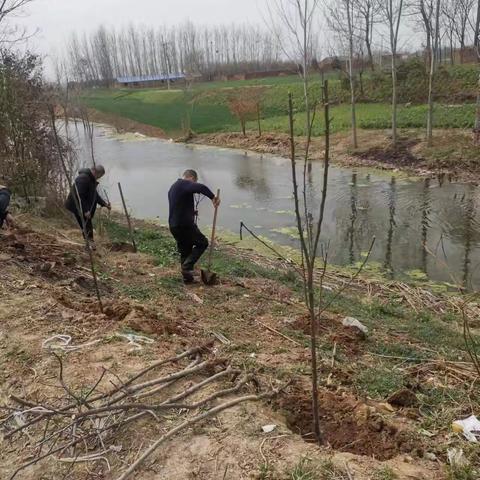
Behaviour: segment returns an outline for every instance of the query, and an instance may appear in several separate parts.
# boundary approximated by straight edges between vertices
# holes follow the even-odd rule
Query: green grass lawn
[[[137,90],[121,89],[98,89],[86,91],[79,99],[87,105],[100,111],[121,116],[142,123],[161,128],[169,135],[180,135],[183,131],[188,112],[191,116],[191,128],[196,133],[235,132],[240,130],[237,119],[232,115],[228,107],[229,99],[237,95],[248,96],[250,92],[261,92],[263,125],[263,131],[288,132],[287,104],[289,92],[293,95],[296,118],[295,126],[297,134],[304,134],[305,115],[303,111],[303,86],[299,76],[286,76],[245,81],[211,82],[197,84],[192,91],[153,89],[141,89]],[[475,105],[470,103],[459,105],[437,105],[435,109],[434,126],[438,128],[472,128],[474,124]],[[350,107],[348,103],[348,93],[342,86],[337,74],[332,74],[330,80],[330,96],[333,100],[331,111],[333,133],[350,129]],[[357,120],[359,128],[368,129],[388,129],[391,125],[391,106],[385,102],[372,102],[357,104]],[[426,124],[426,105],[406,106],[400,103],[398,120],[399,128],[423,128]],[[310,94],[312,101],[320,99],[320,81],[317,75],[311,79]],[[323,134],[322,115],[318,115],[314,127],[314,136]],[[249,129],[256,130],[256,122],[252,121],[247,124]]]

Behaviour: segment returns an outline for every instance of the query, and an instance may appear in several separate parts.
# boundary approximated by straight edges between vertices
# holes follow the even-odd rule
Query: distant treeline
[[[198,27],[189,22],[173,28],[149,28],[133,25],[120,29],[100,27],[89,35],[80,36],[73,34],[68,45],[68,63],[71,80],[87,84],[97,83],[108,85],[117,77],[128,76],[156,75],[160,73],[183,73],[199,75],[208,80],[225,75],[266,70],[281,70],[292,68],[292,64],[285,61],[281,45],[275,35],[257,26],[235,25],[212,27]]]

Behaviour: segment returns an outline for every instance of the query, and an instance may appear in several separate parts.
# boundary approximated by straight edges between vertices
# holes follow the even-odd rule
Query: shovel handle
[[[218,206],[217,204],[214,208],[214,214],[212,230],[209,252],[207,268],[209,272],[210,271],[212,260],[213,249],[216,230],[216,226],[218,213]],[[219,199],[220,197],[220,188],[219,190],[218,188],[216,197]]]

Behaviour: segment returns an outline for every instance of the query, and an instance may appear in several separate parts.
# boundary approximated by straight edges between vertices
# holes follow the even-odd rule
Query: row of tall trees
[[[90,34],[81,36],[73,33],[68,45],[68,55],[72,79],[77,81],[86,82],[102,81],[106,83],[119,76],[140,75],[181,72],[211,76],[266,69],[283,68],[285,59],[275,35],[263,27],[244,25],[230,25],[203,28],[188,22],[176,27],[150,28],[132,25],[118,29],[101,26]]]

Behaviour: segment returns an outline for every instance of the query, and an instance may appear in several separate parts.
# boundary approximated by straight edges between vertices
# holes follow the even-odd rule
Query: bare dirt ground
[[[360,396],[351,385],[352,368],[367,358],[364,340],[342,326],[340,314],[327,313],[328,327],[322,327],[322,338],[328,345],[337,344],[351,361],[336,364],[330,350],[322,353],[320,405],[324,443],[320,448],[311,442],[311,406],[309,397],[308,346],[302,336],[286,338],[276,333],[286,326],[300,334],[308,328],[305,313],[296,293],[274,280],[260,277],[225,277],[217,288],[198,285],[186,287],[179,283],[176,266],[160,266],[150,254],[117,251],[106,236],[100,238],[97,259],[106,311],[100,313],[94,296],[87,258],[78,232],[58,222],[22,217],[20,223],[31,225],[9,234],[0,233],[0,346],[1,406],[10,405],[9,394],[44,403],[61,395],[55,358],[41,344],[55,334],[70,335],[75,345],[100,339],[97,344],[64,355],[64,378],[71,390],[78,392],[93,385],[104,369],[124,380],[152,362],[213,340],[215,356],[227,359],[234,366],[252,373],[265,388],[290,380],[292,384],[272,400],[242,404],[175,436],[152,456],[132,478],[142,480],[165,479],[366,479],[445,479],[444,454],[435,455],[438,444],[446,441],[445,431],[432,438],[418,435],[418,408],[414,405],[392,405]],[[111,472],[103,461],[86,462],[71,467],[50,458],[19,473],[17,479],[113,479],[175,421],[194,413],[177,412],[172,418],[146,419],[139,425],[118,432],[114,443],[121,450],[110,459]],[[31,438],[25,436],[0,443],[0,478],[7,479],[22,462],[31,458]],[[115,333],[132,332],[150,337],[154,341],[137,351]],[[262,426],[270,424],[278,426],[270,433],[263,433]]]

